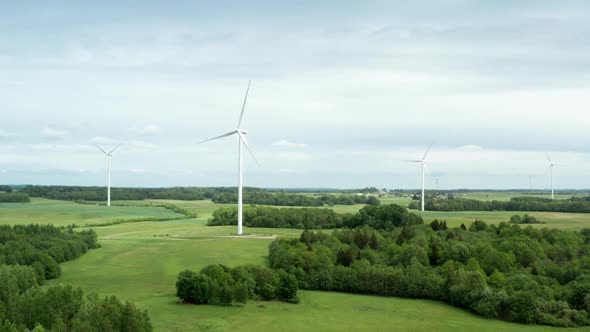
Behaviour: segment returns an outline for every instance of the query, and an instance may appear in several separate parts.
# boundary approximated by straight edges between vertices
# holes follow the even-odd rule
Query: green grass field
[[[549,198],[551,197],[549,192],[540,192],[538,191],[530,193],[501,192],[478,192],[474,191],[472,192],[467,192],[462,194],[458,194],[459,196],[464,198],[480,200],[487,201],[497,200],[498,201],[509,201],[513,197],[520,197],[524,196],[528,197]],[[554,196],[555,199],[567,199],[573,196],[569,195],[556,193]]]
[[[472,211],[450,212],[427,211],[423,212],[417,211],[412,211],[419,214],[424,218],[425,222],[429,222],[435,219],[446,220],[449,226],[459,226],[464,223],[467,227],[476,219],[483,220],[491,224],[496,224],[502,222],[508,222],[511,216],[527,214],[536,218],[541,221],[545,224],[536,224],[530,225],[536,228],[555,228],[573,230],[579,230],[583,228],[590,228],[590,214],[578,213],[537,212],[494,211]]]
[[[187,202],[165,201],[153,201],[159,203],[173,203],[200,215],[195,219],[120,224],[94,228],[98,235],[102,248],[93,250],[76,260],[62,264],[63,276],[48,284],[67,284],[98,292],[102,295],[116,295],[123,299],[132,301],[142,308],[148,309],[156,331],[330,331],[353,331],[364,330],[383,331],[400,330],[473,331],[526,331],[534,329],[540,331],[566,331],[563,329],[522,325],[480,318],[468,312],[439,302],[383,297],[308,291],[300,291],[301,304],[251,301],[242,307],[197,306],[176,304],[175,283],[177,273],[186,268],[197,270],[208,264],[220,263],[232,266],[249,263],[266,265],[267,247],[275,236],[299,236],[300,230],[245,228],[246,237],[236,238],[234,226],[208,227],[205,222],[219,205],[204,201]],[[43,223],[68,224],[105,223],[114,219],[159,216],[168,213],[172,218],[178,215],[162,208],[136,206],[128,207],[112,207],[81,205],[75,203],[34,199],[31,204],[0,204],[0,220],[4,223]],[[566,214],[547,215],[548,226],[575,229],[590,220],[583,215],[568,219]],[[453,223],[463,222],[476,217],[498,222],[510,216],[496,213],[482,214],[478,212],[447,215],[443,218]],[[575,331],[590,331],[590,328],[582,328]],[[147,202],[133,202],[138,206]],[[426,219],[433,217],[426,212]],[[338,209],[351,209],[346,206]]]
[[[72,202],[50,200],[39,198],[33,198],[31,202],[27,204],[19,203],[0,203],[0,224],[28,224],[32,223],[45,224],[53,224],[59,226],[64,226],[74,224],[81,225],[90,224],[107,223],[119,220],[125,220],[147,218],[151,217],[156,218],[174,218],[183,216],[162,207],[123,207],[113,206],[109,208],[97,205],[84,205]]]

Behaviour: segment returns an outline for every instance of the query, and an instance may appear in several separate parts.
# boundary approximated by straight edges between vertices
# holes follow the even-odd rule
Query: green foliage
[[[70,286],[56,286],[42,289],[38,287],[36,272],[32,267],[20,266],[6,266],[0,266],[0,321],[4,322],[0,327],[0,331],[47,331],[119,331],[140,332],[153,331],[147,312],[139,310],[131,303],[122,303],[115,297],[100,299],[94,292],[85,297],[81,289],[75,289]]]
[[[468,231],[460,228],[440,229],[440,221],[433,229],[432,225],[416,225],[386,230],[376,230],[366,226],[353,229],[335,230],[331,235],[312,231],[304,231],[299,239],[276,239],[269,247],[270,266],[278,271],[289,271],[302,288],[440,300],[472,311],[482,316],[530,324],[542,324],[560,326],[574,326],[589,325],[588,312],[590,301],[590,266],[582,253],[589,250],[587,239],[590,230],[577,233],[545,229],[522,228],[508,223],[489,225],[482,221],[476,221]]]
[[[51,225],[17,225],[13,226],[3,225],[0,228],[0,262],[13,265],[27,265],[32,266],[41,283],[44,279],[53,279],[59,277],[61,273],[58,263],[72,260],[78,258],[87,251],[98,247],[96,233],[92,230],[74,232],[71,228],[61,229]]]
[[[30,201],[30,196],[25,193],[11,192],[0,192],[0,203],[29,203]],[[1,188],[0,191],[2,191]]]
[[[547,198],[533,197],[514,197],[507,201],[501,201],[497,200],[487,201],[455,197],[451,196],[447,198],[426,199],[425,204],[425,209],[429,211],[531,211],[554,212],[590,213],[590,196],[580,197],[574,196],[568,199],[560,200],[552,200]],[[408,208],[415,209],[419,208],[419,202],[411,202]]]
[[[199,304],[207,304],[211,296],[211,279],[205,274],[198,274],[189,270],[186,270],[178,274],[176,286],[177,290],[177,296],[185,301],[185,302]]]
[[[11,193],[13,190],[11,186],[5,185],[0,185],[0,192]]]
[[[379,229],[392,229],[397,226],[408,226],[424,223],[421,217],[398,205],[391,204],[382,206],[374,206],[370,205],[363,207],[356,215],[344,214],[339,214],[330,209],[306,208],[278,208],[263,206],[246,206],[243,213],[245,226],[254,227],[311,229],[327,229],[367,225]],[[213,218],[209,220],[208,225],[212,226],[229,225],[237,225],[237,208],[233,207],[216,209],[213,213]]]
[[[295,299],[297,295],[298,287],[298,282],[295,276],[288,273],[283,270],[278,270],[279,280],[279,284],[276,293],[278,298],[282,300],[287,300]]]
[[[297,279],[292,275],[282,270],[276,271],[260,266],[251,265],[239,266],[233,269],[223,265],[213,264],[205,267],[198,273],[188,270],[179,273],[176,284],[177,296],[186,303],[203,304],[215,304],[227,306],[233,303],[244,303],[249,299],[272,300],[277,299],[290,302],[295,302],[298,286]]]
[[[318,207],[326,205],[330,206],[337,205],[353,205],[357,204],[380,205],[380,201],[377,197],[369,195],[331,194],[325,194],[317,196],[279,192],[273,192],[260,190],[247,192],[243,193],[243,202],[247,204],[272,205],[277,206],[299,206]],[[212,201],[216,203],[237,203],[237,192],[223,192],[214,194]]]
[[[529,214],[524,214],[522,217],[518,215],[515,215],[511,217],[509,223],[516,224],[543,224],[543,222],[539,221],[534,217],[527,215]]]
[[[201,200],[212,197],[215,191],[228,190],[224,188],[202,188],[176,187],[174,188],[111,188],[111,198],[114,200],[133,200],[156,199],[195,200]],[[27,194],[32,197],[40,197],[59,200],[84,201],[103,201],[107,199],[107,189],[103,187],[58,186],[28,186],[21,189],[20,191]]]

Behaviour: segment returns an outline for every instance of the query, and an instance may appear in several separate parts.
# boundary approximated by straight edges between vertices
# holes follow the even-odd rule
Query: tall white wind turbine
[[[560,164],[554,163],[547,152],[546,151],[546,155],[549,162],[549,166],[545,174],[548,172],[552,173],[551,174],[551,199],[554,199],[554,167],[557,166],[565,166],[564,164]]]
[[[426,159],[429,152],[431,148],[432,144],[431,143],[422,158],[423,159],[417,160],[407,160],[410,162],[421,163],[422,188],[421,195],[421,211],[425,211],[425,174],[427,171]]]
[[[243,232],[242,226],[243,222],[243,218],[242,193],[243,189],[242,156],[242,145],[246,148],[254,160],[259,165],[257,160],[251,150],[248,144],[245,136],[249,133],[242,128],[242,122],[246,103],[250,86],[251,81],[249,81],[248,85],[241,110],[239,121],[237,127],[234,131],[229,132],[225,134],[208,139],[201,142],[199,144],[218,139],[234,135],[237,135],[238,139],[238,229],[237,234],[242,236]]]
[[[107,170],[108,175],[107,196],[107,206],[111,206],[111,161],[112,153],[116,150],[122,145],[120,144],[113,149],[109,152],[108,153],[103,149],[100,146],[96,145],[106,156],[107,158]]]

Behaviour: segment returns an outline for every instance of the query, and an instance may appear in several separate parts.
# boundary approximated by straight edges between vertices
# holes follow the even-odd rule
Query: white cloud
[[[483,150],[483,147],[482,147],[478,145],[464,145],[459,148],[459,149],[464,150],[476,151]]]
[[[157,146],[154,144],[139,140],[130,140],[125,143],[126,146],[129,146],[134,148],[143,149],[153,149]]]
[[[294,143],[284,139],[283,139],[276,141],[272,142],[272,146],[282,147],[297,148],[304,148],[308,146],[307,144],[301,143]]]
[[[112,144],[116,143],[116,139],[115,141],[114,139],[100,136],[98,136],[91,139],[90,142],[94,144]]]
[[[67,131],[54,128],[47,126],[46,127],[42,129],[42,136],[47,139],[52,140],[61,140],[65,139],[68,134],[68,132]]]
[[[4,138],[8,138],[14,136],[15,136],[15,134],[10,132],[8,132],[4,130],[0,129],[0,139]]]
[[[129,132],[140,135],[145,136],[153,136],[158,134],[161,132],[161,128],[158,125],[152,124],[143,127],[139,127],[135,126],[128,129]]]

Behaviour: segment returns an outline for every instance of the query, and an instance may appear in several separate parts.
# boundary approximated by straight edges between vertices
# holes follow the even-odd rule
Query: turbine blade
[[[433,144],[430,144],[423,157],[422,160],[425,160]]]
[[[550,163],[550,164],[554,164],[553,163],[547,151],[546,154],[547,158]]]
[[[260,166],[260,164],[252,152],[246,140],[246,139],[242,133],[238,131],[238,134],[242,142],[252,157],[255,161],[258,166]]]
[[[234,131],[221,135],[211,138],[204,140],[198,143],[201,144],[210,141],[218,139],[225,137],[230,136],[236,133],[238,133],[238,131]]]
[[[244,99],[243,104],[241,110],[241,112],[237,128],[239,129],[241,125],[243,118],[245,107],[247,99],[250,86],[251,82],[251,79],[248,84],[247,90]]]
[[[110,155],[122,145],[123,144],[120,144],[118,145],[107,154]]]
[[[427,165],[424,161],[424,169],[426,174],[429,175],[430,175],[430,173],[428,169]]]
[[[108,153],[99,146],[95,144],[95,146],[101,150],[105,155],[108,155]]]
[[[417,163],[422,162],[422,160],[402,160],[406,162],[410,162]]]

